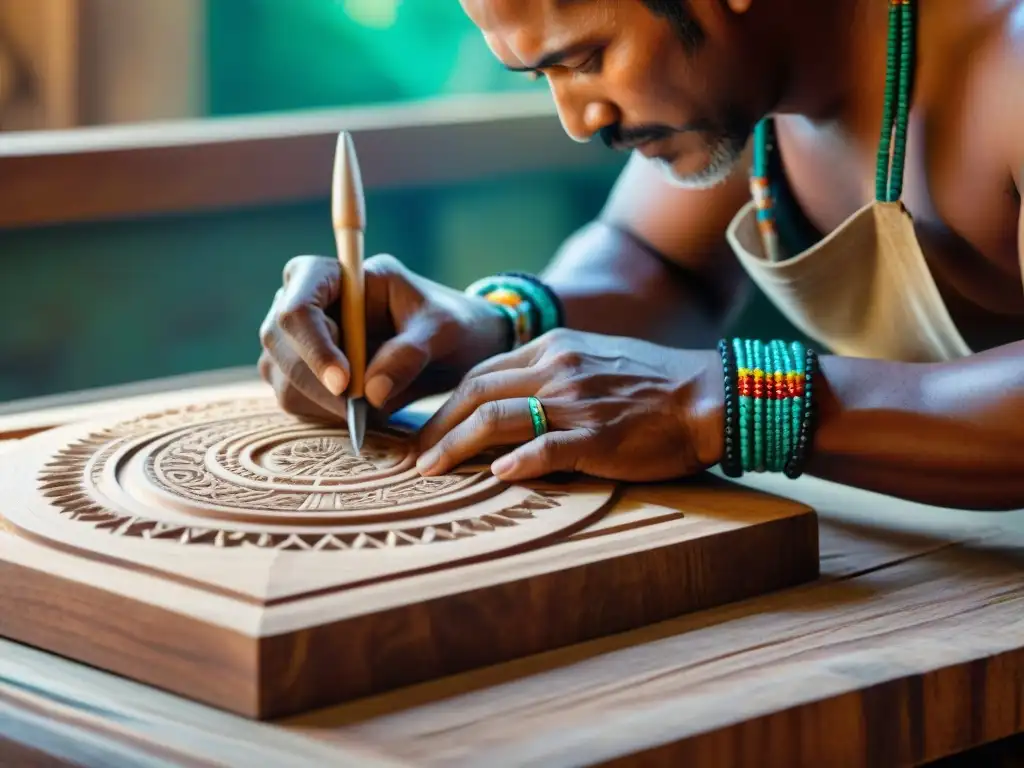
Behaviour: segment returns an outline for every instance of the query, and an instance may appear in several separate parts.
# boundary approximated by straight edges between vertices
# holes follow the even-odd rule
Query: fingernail
[[[365,390],[366,398],[376,407],[381,407],[384,403],[394,387],[394,381],[389,377],[383,374],[373,377],[367,384]]]
[[[439,457],[436,451],[431,450],[419,457],[416,464],[417,470],[422,474],[427,472],[436,465]]]
[[[497,476],[509,473],[510,471],[514,469],[515,461],[509,454],[494,461],[491,468],[493,474]]]
[[[326,369],[323,374],[322,381],[325,387],[335,396],[341,395],[345,385],[345,380],[344,375],[341,369],[335,366],[331,366]]]

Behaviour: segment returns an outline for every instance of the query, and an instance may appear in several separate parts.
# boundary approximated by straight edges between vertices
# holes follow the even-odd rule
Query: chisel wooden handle
[[[363,267],[365,220],[365,202],[360,170],[351,135],[342,131],[337,143],[332,188],[332,220],[341,272],[341,338],[344,353],[349,362],[351,378],[345,394],[350,398],[362,398],[364,393],[364,378],[366,366],[366,330],[365,283]]]

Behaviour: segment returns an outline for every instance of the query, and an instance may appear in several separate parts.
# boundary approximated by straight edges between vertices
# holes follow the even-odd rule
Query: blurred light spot
[[[381,29],[391,28],[397,22],[398,8],[401,0],[343,0],[343,6],[348,16],[357,23],[366,27]]]

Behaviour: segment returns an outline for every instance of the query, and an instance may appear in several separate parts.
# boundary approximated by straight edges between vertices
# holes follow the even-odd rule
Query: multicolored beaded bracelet
[[[556,294],[538,278],[522,273],[502,273],[474,282],[466,290],[466,294],[483,298],[502,308],[510,318],[513,331],[513,346],[520,346],[562,325],[564,312]]]
[[[512,338],[510,346],[514,349],[527,343],[534,337],[535,323],[535,313],[532,305],[517,292],[507,289],[498,289],[481,296],[487,301],[495,305],[508,316],[512,330]]]
[[[497,279],[506,280],[524,281],[532,287],[533,292],[528,294],[535,306],[541,309],[541,314],[544,320],[542,334],[565,325],[564,307],[557,293],[546,283],[535,275],[526,272],[506,271],[497,273]],[[536,296],[538,291],[541,296]]]
[[[811,380],[817,369],[817,356],[798,342],[773,341],[765,344],[757,340],[735,339],[719,341],[725,381],[725,428],[722,469],[727,476],[738,477],[745,472],[778,472],[794,478],[802,474],[812,437],[813,423],[813,402]]]

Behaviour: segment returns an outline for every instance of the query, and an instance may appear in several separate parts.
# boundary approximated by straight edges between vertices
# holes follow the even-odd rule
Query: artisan
[[[718,465],[727,476],[760,471],[809,475],[930,504],[994,510],[1024,507],[1024,214],[1024,0],[483,0],[461,0],[494,54],[508,69],[547,79],[565,131],[575,141],[599,140],[633,154],[598,220],[569,239],[542,276],[503,272],[458,291],[413,274],[390,255],[369,260],[366,290],[371,351],[365,394],[385,414],[428,394],[455,391],[422,431],[421,473],[437,475],[490,448],[513,446],[491,469],[510,482],[568,470],[629,482],[681,478]],[[338,347],[338,264],[332,258],[293,258],[262,329],[261,370],[287,411],[314,417],[342,418],[348,367]],[[800,332],[803,339],[720,338],[729,315],[753,282]]]

